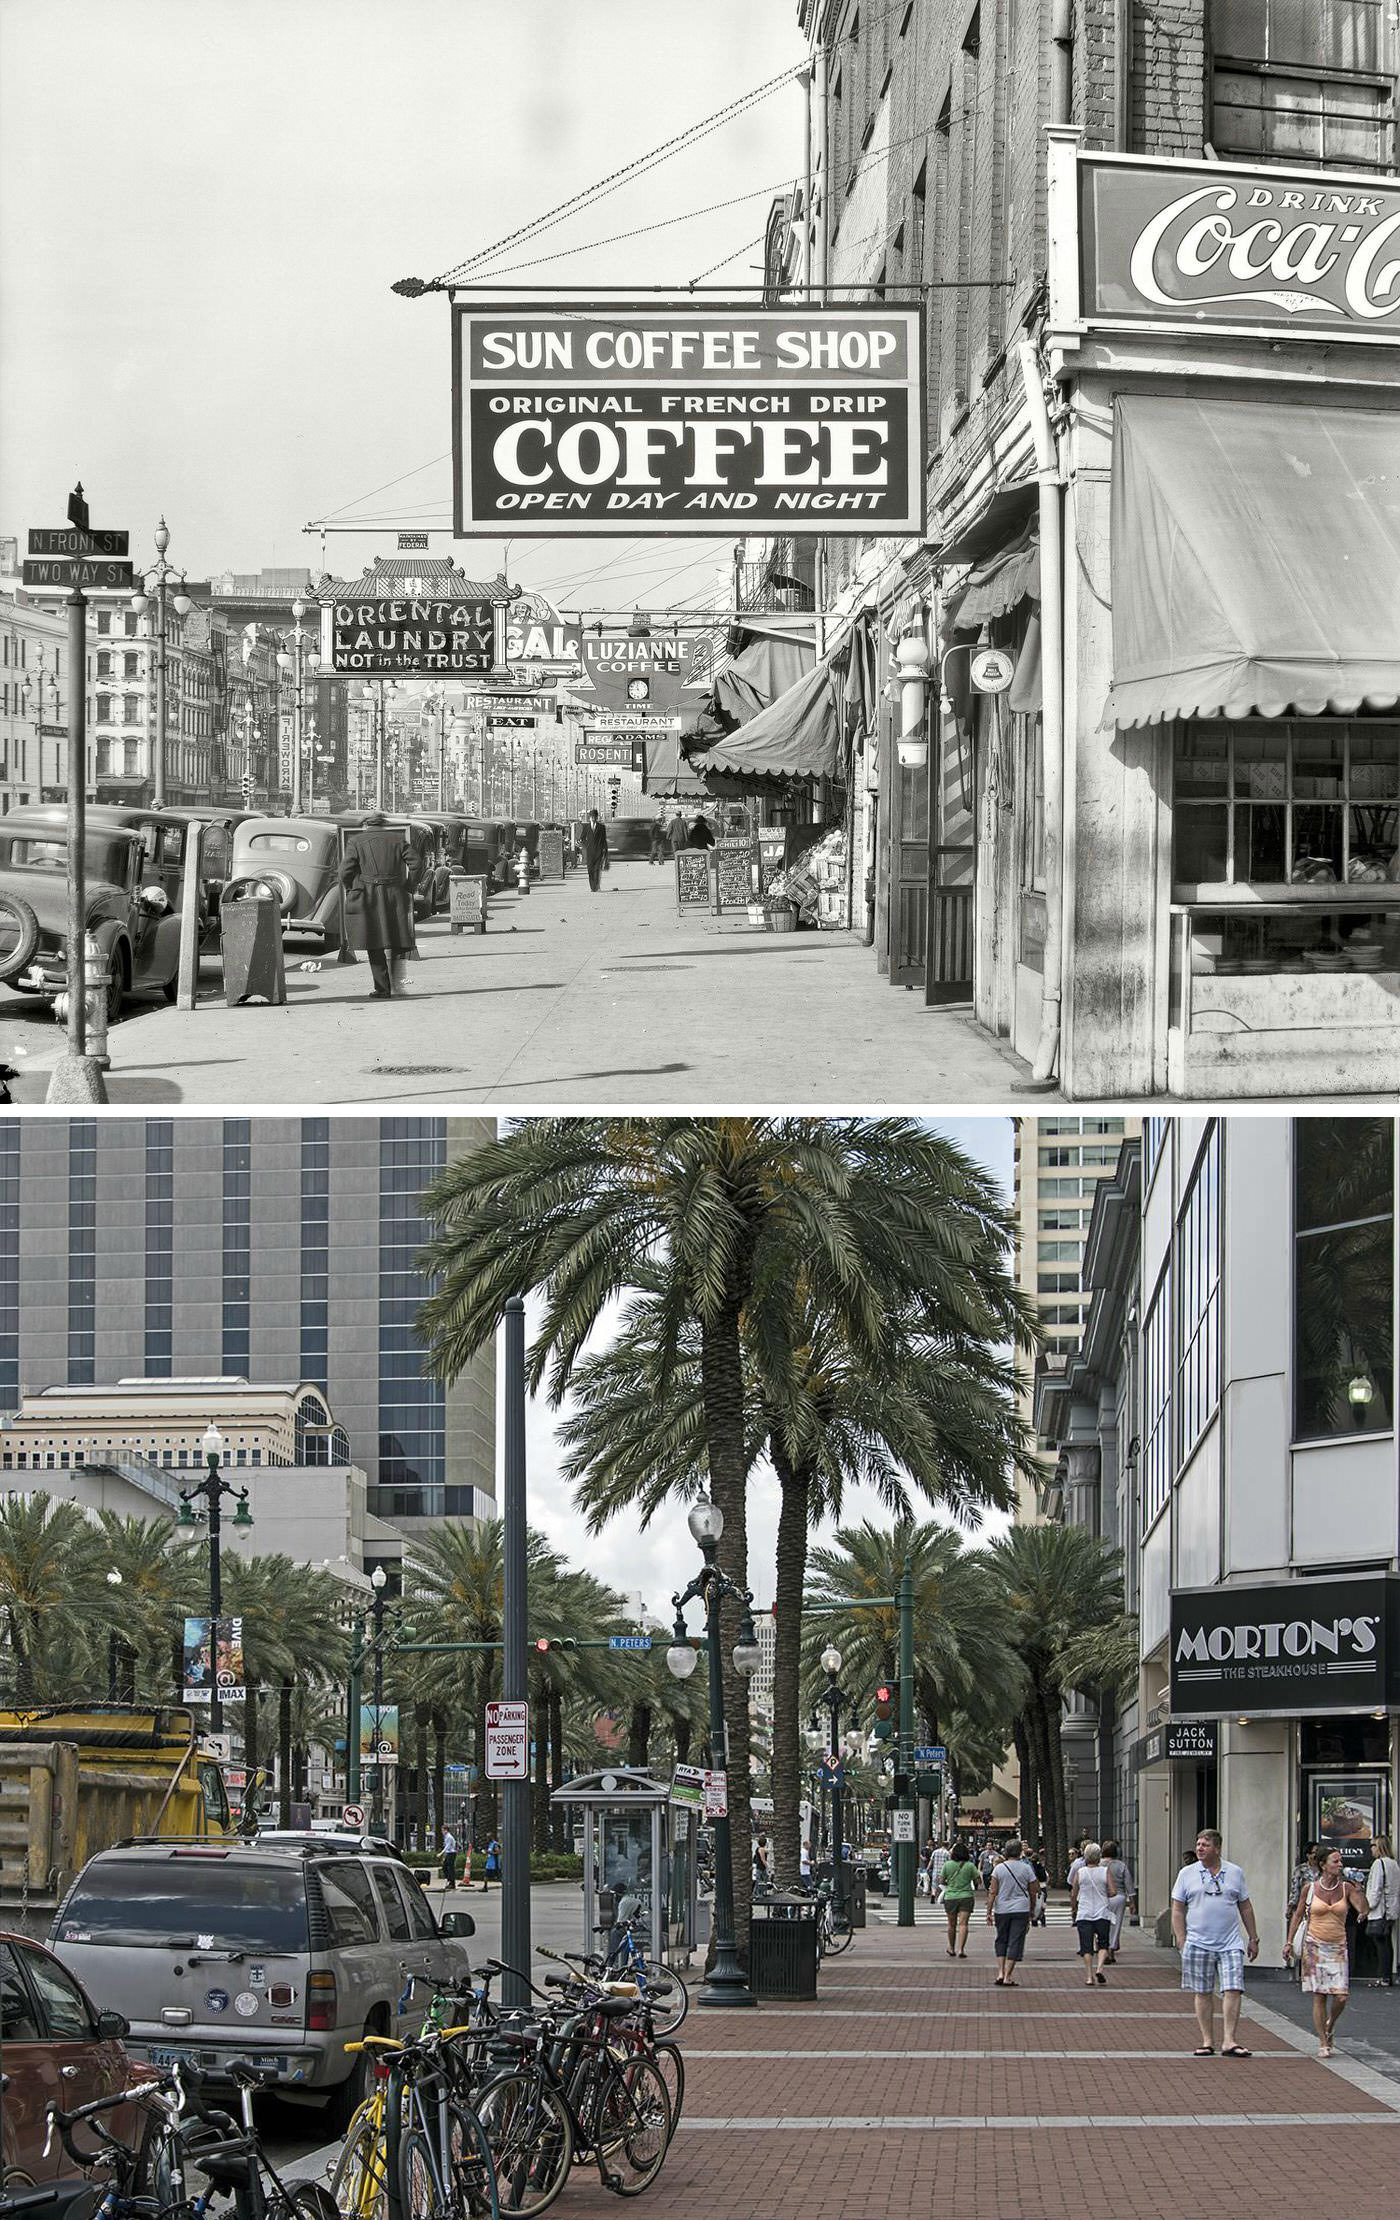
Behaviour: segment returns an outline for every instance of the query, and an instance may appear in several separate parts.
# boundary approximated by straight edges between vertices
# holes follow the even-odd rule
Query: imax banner
[[[744,306],[486,307],[456,303],[453,324],[455,533],[497,536],[520,528],[547,536],[761,532],[922,536],[925,517],[922,312],[879,305],[753,309]]]
[[[1297,1581],[1266,1586],[1179,1591],[1171,1596],[1170,1703],[1172,1712],[1202,1716],[1285,1714],[1372,1710],[1400,1701],[1400,1580],[1376,1573],[1347,1578]]]

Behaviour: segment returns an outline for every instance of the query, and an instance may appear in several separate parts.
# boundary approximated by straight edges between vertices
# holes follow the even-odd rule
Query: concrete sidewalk
[[[444,919],[420,927],[420,960],[407,966],[408,997],[391,1003],[371,999],[369,970],[288,951],[286,1007],[225,1008],[216,965],[206,964],[200,1005],[192,1014],[143,1004],[110,1032],[112,1104],[336,1105],[382,1103],[619,1106],[915,1105],[1007,1102],[1028,1080],[1028,1068],[977,1026],[966,1008],[926,1010],[921,993],[891,989],[857,935],[808,932],[774,936],[739,917],[677,916],[671,869],[621,862],[593,896],[582,876],[492,898],[487,935],[452,935]],[[0,991],[0,1057],[21,1069],[16,1101],[41,1102],[62,1038],[48,1009]]]

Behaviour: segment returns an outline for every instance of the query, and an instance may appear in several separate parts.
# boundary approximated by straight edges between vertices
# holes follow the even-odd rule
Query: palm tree
[[[6,1614],[13,1665],[13,1699],[17,1708],[90,1696],[99,1673],[105,1690],[105,1670],[97,1664],[99,1631],[104,1632],[109,1600],[98,1532],[77,1504],[40,1493],[6,1496],[0,1503],[0,1603]]]
[[[745,1411],[744,1337],[760,1356],[791,1344],[795,1289],[839,1318],[846,1340],[878,1361],[892,1307],[936,1300],[983,1342],[995,1338],[1007,1315],[1028,1319],[1001,1265],[1010,1227],[983,1174],[949,1144],[906,1119],[672,1118],[532,1120],[451,1166],[425,1199],[437,1231],[423,1262],[439,1283],[420,1314],[434,1372],[450,1380],[494,1334],[510,1298],[533,1288],[543,1296],[543,1320],[529,1357],[528,1380],[562,1403],[588,1342],[614,1301],[660,1277],[661,1348],[668,1363],[678,1360],[683,1330],[696,1328],[708,1483],[725,1521],[724,1566],[742,1589],[747,1579],[746,1487],[751,1464]],[[746,1948],[750,1876],[747,1687],[731,1661],[741,1613],[729,1604],[723,1618],[736,1919],[741,1950]],[[1004,1295],[987,1299],[998,1268]]]
[[[998,1591],[1009,1637],[1022,1660],[1026,1688],[1016,1721],[1015,1744],[1040,1806],[1040,1824],[1052,1872],[1063,1873],[1068,1863],[1068,1824],[1060,1725],[1062,1696],[1070,1685],[1065,1664],[1085,1637],[1121,1625],[1123,1610],[1121,1562],[1118,1553],[1083,1527],[1049,1524],[1015,1527],[988,1548],[984,1557]],[[1023,1810],[1030,1804],[1031,1790],[1023,1787]]]
[[[101,1555],[107,1568],[109,1642],[116,1671],[113,1677],[122,1699],[134,1704],[143,1690],[152,1703],[167,1700],[172,1644],[183,1632],[183,1609],[180,1600],[188,1585],[182,1546],[178,1546],[175,1526],[168,1516],[145,1519],[99,1510],[94,1520]],[[113,1570],[121,1575],[119,1583],[109,1581]]]

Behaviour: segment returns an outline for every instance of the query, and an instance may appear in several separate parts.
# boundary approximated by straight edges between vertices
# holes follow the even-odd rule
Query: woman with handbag
[[[1320,1844],[1315,1852],[1316,1877],[1301,1894],[1291,1916],[1284,1948],[1285,1963],[1292,1962],[1294,1937],[1302,1926],[1302,1990],[1312,1995],[1314,2027],[1319,2041],[1319,2057],[1333,2056],[1333,2035],[1349,1996],[1349,1967],[1346,1933],[1348,1908],[1364,1921],[1368,1915],[1367,1899],[1345,1875],[1340,1850]]]
[[[1400,1863],[1393,1856],[1389,1837],[1377,1836],[1370,1843],[1373,1862],[1368,1872],[1365,1891],[1370,1913],[1366,1932],[1373,1956],[1376,1985],[1393,1986],[1397,1921],[1400,1921]]]

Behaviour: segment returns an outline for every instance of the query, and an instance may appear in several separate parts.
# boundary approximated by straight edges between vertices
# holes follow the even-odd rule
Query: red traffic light
[[[551,1646],[549,1638],[537,1638],[534,1643],[534,1647],[537,1652],[548,1652]]]
[[[892,1688],[887,1684],[877,1685],[876,1696],[877,1703],[888,1705],[892,1700]]]

